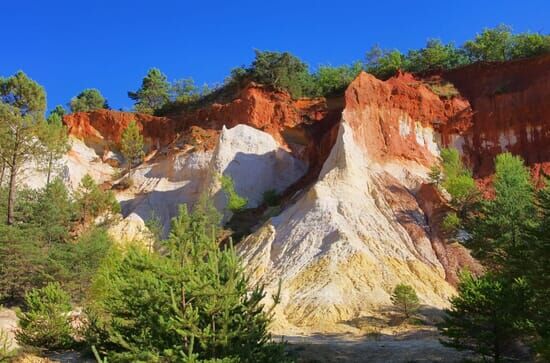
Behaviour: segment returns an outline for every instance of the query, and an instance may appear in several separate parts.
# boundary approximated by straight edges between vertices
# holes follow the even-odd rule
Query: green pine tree
[[[44,126],[44,115],[46,104],[46,96],[43,88],[34,81],[27,77],[25,73],[19,71],[13,76],[6,79],[0,79],[0,158],[4,166],[8,168],[10,173],[7,215],[7,223],[11,225],[14,221],[14,213],[17,189],[17,178],[23,166],[28,162],[38,160],[40,156],[44,154],[44,146],[39,137]]]
[[[142,161],[144,156],[143,146],[144,147],[143,137],[140,132],[138,125],[135,121],[131,121],[125,130],[123,131],[121,141],[121,151],[123,155],[126,160],[128,169],[128,176],[131,180],[131,173],[133,165]]]
[[[173,220],[171,233],[162,249],[166,255],[136,247],[109,259],[96,280],[94,291],[96,299],[93,316],[99,317],[92,325],[90,342],[99,348],[100,352],[108,356],[109,361],[148,361],[191,362],[212,359],[245,362],[286,362],[287,358],[279,345],[272,345],[267,329],[272,316],[270,311],[264,312],[262,300],[265,294],[261,285],[249,291],[249,282],[232,245],[220,248],[216,236],[220,215],[213,213],[213,206],[204,198],[190,214],[183,205],[178,216]]]
[[[395,287],[393,292],[391,296],[391,300],[394,305],[403,315],[407,319],[411,317],[418,309],[420,305],[418,297],[416,292],[412,286],[400,283]]]
[[[468,273],[461,275],[461,280],[458,287],[458,296],[451,298],[451,308],[446,311],[447,315],[439,328],[445,338],[441,340],[442,344],[453,348],[471,350],[486,357],[491,357],[495,363],[501,362],[505,357],[506,349],[521,333],[521,327],[523,323],[521,311],[527,309],[529,298],[528,292],[529,288],[525,281],[520,279],[512,282],[501,279],[495,275],[490,274],[477,278]]]
[[[136,92],[128,92],[129,98],[135,101],[135,111],[143,113],[152,114],[164,106],[169,101],[170,85],[165,75],[158,68],[151,68],[143,79],[141,86]]]
[[[83,112],[89,112],[101,109],[108,109],[107,101],[100,92],[99,90],[95,89],[86,89],[73,98],[72,98],[69,104],[72,113]]]
[[[497,155],[495,162],[495,175],[494,179],[495,199],[483,201],[479,212],[471,222],[472,238],[469,244],[475,255],[492,268],[507,271],[510,276],[521,276],[520,270],[527,261],[524,254],[526,232],[535,225],[535,194],[530,175],[521,158],[507,153]]]

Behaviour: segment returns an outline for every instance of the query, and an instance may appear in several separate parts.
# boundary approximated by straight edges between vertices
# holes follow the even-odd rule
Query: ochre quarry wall
[[[458,90],[470,103],[472,111],[470,120],[453,120],[440,128],[444,145],[453,146],[461,150],[473,169],[476,176],[485,178],[494,171],[493,159],[497,154],[508,151],[521,156],[531,166],[535,176],[550,172],[550,56],[542,56],[534,58],[501,63],[479,63],[442,74],[443,78],[453,83]]]

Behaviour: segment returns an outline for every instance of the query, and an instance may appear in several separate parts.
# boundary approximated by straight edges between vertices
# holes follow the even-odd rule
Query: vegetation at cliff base
[[[407,319],[411,317],[419,308],[419,299],[416,292],[412,286],[405,284],[401,283],[396,285],[391,296],[391,300],[395,308]]]
[[[497,156],[495,160],[495,173],[492,185],[494,197],[487,199],[480,198],[480,193],[474,192],[476,197],[466,210],[460,209],[464,204],[462,187],[451,193],[451,198],[459,201],[454,204],[459,212],[452,216],[454,227],[464,230],[462,241],[485,266],[486,273],[478,277],[467,272],[463,272],[458,288],[459,295],[451,299],[451,306],[440,328],[444,337],[443,344],[456,348],[472,350],[499,363],[512,355],[514,342],[521,341],[534,349],[542,361],[550,359],[548,347],[550,342],[550,320],[548,316],[548,301],[550,294],[548,259],[550,255],[549,229],[550,221],[550,184],[539,191],[535,190],[529,171],[520,157],[505,153]],[[443,160],[444,180],[467,174],[456,151],[447,151]],[[472,189],[468,181],[466,191]]]

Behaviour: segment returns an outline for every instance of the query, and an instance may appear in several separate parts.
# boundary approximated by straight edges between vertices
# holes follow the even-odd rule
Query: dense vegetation
[[[514,34],[511,28],[502,24],[494,28],[486,28],[473,39],[465,42],[460,48],[451,43],[445,44],[438,39],[431,39],[427,41],[426,47],[418,50],[411,50],[405,54],[397,50],[384,50],[377,46],[373,47],[367,54],[366,71],[371,73],[381,78],[387,78],[395,74],[396,70],[402,70],[417,73],[422,73],[437,70],[447,70],[473,63],[483,61],[504,61],[535,56],[550,52],[550,35],[538,33],[526,33]]]
[[[341,94],[362,69],[382,79],[390,78],[399,70],[417,73],[451,69],[480,61],[503,61],[530,57],[550,52],[550,35],[538,33],[526,33],[514,34],[509,26],[501,25],[494,28],[485,29],[473,39],[458,47],[451,43],[445,44],[440,39],[429,39],[424,48],[413,50],[403,53],[398,50],[386,50],[377,45],[368,50],[364,63],[359,61],[349,65],[335,66],[321,65],[312,72],[307,64],[289,52],[277,52],[256,50],[254,59],[250,65],[235,68],[221,85],[197,87],[191,78],[175,81],[170,83],[162,72],[154,67],[143,79],[141,87],[135,92],[129,92],[129,97],[136,102],[135,109],[140,112],[163,114],[196,107],[216,101],[229,101],[249,82],[255,82],[282,91],[287,91],[293,98],[329,96]]]
[[[548,302],[550,298],[550,271],[548,264],[550,253],[550,184],[540,191],[535,191],[529,172],[520,158],[507,153],[498,155],[495,161],[495,174],[493,184],[495,198],[483,199],[474,184],[470,174],[462,164],[456,151],[446,150],[443,154],[443,183],[452,198],[452,204],[456,211],[452,213],[456,222],[452,227],[453,234],[462,236],[460,239],[485,266],[488,271],[482,276],[474,276],[467,272],[463,272],[459,286],[459,295],[451,300],[452,306],[441,328],[442,332],[446,337],[444,344],[461,349],[471,349],[498,362],[505,360],[510,353],[514,342],[521,341],[533,347],[543,361],[550,359],[550,324]],[[434,181],[442,179],[433,177]]]

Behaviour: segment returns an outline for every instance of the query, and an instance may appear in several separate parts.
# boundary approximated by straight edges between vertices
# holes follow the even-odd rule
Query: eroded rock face
[[[297,327],[332,331],[350,329],[345,323],[361,316],[379,314],[390,305],[390,296],[394,286],[403,281],[413,286],[424,304],[442,308],[448,304],[448,298],[453,295],[456,269],[473,261],[462,247],[457,245],[455,250],[434,243],[429,218],[419,204],[417,191],[426,180],[429,166],[437,160],[439,148],[432,123],[447,122],[469,106],[462,99],[443,101],[411,76],[402,75],[387,82],[382,82],[363,72],[348,88],[335,142],[316,182],[298,200],[244,241],[238,248],[249,269],[255,278],[268,284],[269,291],[274,293],[282,281],[282,300],[277,312],[278,328],[284,331]]]
[[[210,191],[219,210],[225,211],[227,202],[220,188],[219,175],[231,175],[238,193],[249,200],[249,208],[262,204],[262,194],[271,188],[286,195],[282,213],[272,218],[237,247],[254,280],[267,283],[268,292],[274,293],[282,281],[282,300],[276,311],[275,329],[283,333],[296,329],[335,331],[352,329],[346,322],[365,315],[376,315],[389,306],[391,290],[400,282],[412,285],[424,304],[438,308],[446,307],[457,280],[457,271],[465,267],[475,272],[481,268],[461,245],[448,243],[439,227],[448,207],[444,198],[428,183],[427,172],[438,161],[440,146],[457,146],[472,165],[477,176],[490,175],[494,156],[502,150],[520,154],[532,165],[535,173],[542,174],[550,168],[548,92],[550,88],[549,59],[544,57],[516,64],[470,66],[442,76],[451,81],[463,95],[450,98],[439,97],[421,80],[405,73],[383,82],[363,72],[352,82],[342,99],[293,100],[285,92],[273,92],[256,85],[247,86],[235,100],[167,118],[135,115],[150,147],[158,151],[134,171],[134,186],[118,193],[126,217],[114,232],[131,239],[138,235],[146,220],[154,214],[161,219],[166,233],[180,203],[192,205],[203,191]],[[75,176],[88,167],[100,178],[111,175],[117,156],[112,144],[116,144],[124,128],[134,115],[100,110],[96,115],[75,115],[67,122],[72,134],[85,138],[77,155],[86,161]],[[102,157],[95,165],[92,152]]]
[[[443,74],[443,78],[451,81],[463,96],[467,98],[473,110],[473,114],[469,122],[451,122],[441,128],[444,144],[453,146],[461,150],[473,168],[476,175],[480,177],[486,177],[494,171],[493,159],[497,154],[508,151],[521,156],[530,165],[534,166],[536,176],[543,170],[549,170],[550,150],[550,62],[550,56],[542,56],[534,58],[503,63],[475,64]]]
[[[282,191],[301,177],[306,169],[306,164],[293,156],[276,142],[271,135],[248,126],[238,125],[231,129],[223,128],[216,148],[212,151],[197,150],[191,147],[172,151],[166,155],[158,156],[143,164],[133,172],[134,185],[130,189],[117,193],[123,208],[123,214],[131,219],[146,221],[153,217],[159,218],[166,234],[169,230],[170,220],[178,214],[178,209],[181,204],[187,204],[189,208],[196,202],[202,193],[208,192],[213,195],[215,207],[229,218],[226,207],[227,201],[225,194],[220,188],[220,175],[230,176],[234,180],[235,188],[239,195],[248,199],[248,207],[255,207],[262,203],[264,192],[268,190]]]
[[[280,193],[284,191],[307,171],[307,165],[302,161],[296,158],[289,152],[281,147],[270,134],[255,129],[244,125],[238,125],[230,129],[223,127],[218,144],[214,152],[209,168],[209,194],[213,195],[215,206],[221,211],[226,211],[227,198],[221,187],[219,176],[224,175],[230,177],[234,183],[236,192],[248,200],[247,208],[255,208],[263,203],[263,194],[270,190]]]
[[[318,180],[298,201],[246,239],[238,248],[254,278],[266,282],[272,294],[282,280],[282,300],[277,312],[278,328],[284,331],[297,326],[332,331],[342,329],[343,323],[363,315],[377,315],[383,307],[390,305],[390,294],[395,285],[401,282],[412,284],[424,303],[443,308],[455,289],[445,280],[445,270],[432,249],[424,215],[419,207],[415,197],[398,179],[380,165],[373,162],[357,142],[352,127],[343,120],[337,140]]]
[[[157,149],[170,143],[177,137],[176,124],[174,120],[163,117],[157,117],[144,114],[106,110],[102,110],[104,109],[91,112],[82,112],[71,114],[64,116],[64,122],[68,129],[70,135],[84,141],[88,145],[92,147],[100,154],[107,152],[111,149],[118,149],[121,139],[122,133],[131,122],[135,121],[140,129],[148,149]]]

